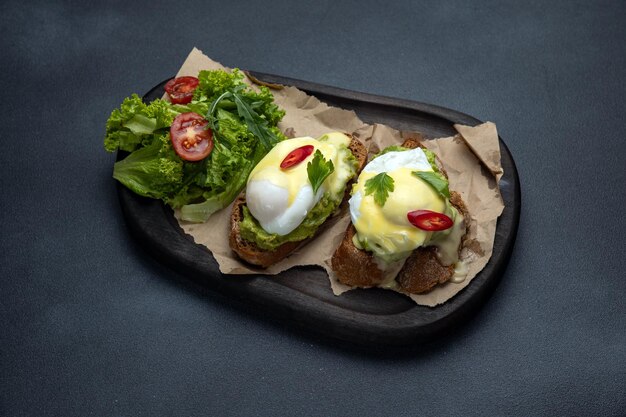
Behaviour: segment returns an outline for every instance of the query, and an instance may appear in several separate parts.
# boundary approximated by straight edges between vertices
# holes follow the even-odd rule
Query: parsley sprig
[[[334,171],[334,163],[330,160],[326,160],[318,149],[314,154],[313,158],[307,165],[307,171],[308,177],[313,189],[313,193],[316,194],[319,188],[327,177]]]
[[[374,199],[375,203],[382,207],[383,207],[388,197],[389,193],[394,191],[394,179],[385,172],[382,172],[367,180],[365,184],[365,196],[372,194]]]

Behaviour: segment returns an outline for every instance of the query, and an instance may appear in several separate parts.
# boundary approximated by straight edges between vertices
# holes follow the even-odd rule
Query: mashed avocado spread
[[[267,250],[274,250],[283,244],[289,242],[301,241],[313,236],[318,228],[335,210],[338,206],[341,200],[337,201],[330,198],[330,193],[325,193],[321,199],[308,214],[300,225],[290,233],[283,236],[266,232],[253,217],[246,206],[243,207],[243,219],[240,225],[240,232],[243,239],[253,242],[262,249]]]

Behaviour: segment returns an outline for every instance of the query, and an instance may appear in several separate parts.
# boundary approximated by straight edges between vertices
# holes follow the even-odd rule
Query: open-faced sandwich
[[[295,138],[281,141],[262,159],[249,175],[245,193],[234,202],[231,218],[230,247],[242,259],[251,264],[266,268],[283,259],[315,235],[330,216],[335,213],[348,193],[346,191],[347,184],[358,175],[367,158],[367,151],[359,140],[343,133],[333,132],[316,139],[309,137]]]
[[[384,287],[411,294],[426,292],[462,273],[463,266],[459,256],[466,230],[467,211],[459,193],[449,191],[447,176],[436,156],[425,148],[415,139],[408,139],[400,146],[392,146],[381,151],[364,167],[352,191],[352,196],[349,201],[351,221],[343,240],[332,257],[332,268],[340,282],[353,287]]]

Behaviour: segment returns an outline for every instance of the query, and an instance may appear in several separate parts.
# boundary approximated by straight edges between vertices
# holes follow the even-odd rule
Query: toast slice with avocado
[[[345,233],[344,238],[334,254],[331,261],[332,268],[339,281],[352,287],[368,288],[380,286],[391,287],[408,294],[415,294],[427,292],[437,285],[444,283],[451,279],[455,273],[455,266],[442,264],[436,246],[420,246],[412,251],[395,277],[395,283],[391,282],[389,276],[379,267],[380,263],[370,251],[355,247],[357,230],[351,222]],[[465,219],[469,218],[466,206],[458,193],[451,191],[449,202]],[[416,139],[407,139],[401,146],[409,149],[424,148],[420,141]],[[462,227],[463,238],[457,249],[459,254],[464,244],[468,222],[464,221]],[[439,159],[435,158],[440,173],[447,179],[447,175]]]
[[[317,227],[312,235],[297,241],[288,241],[270,249],[261,247],[260,243],[244,237],[249,235],[249,231],[242,233],[242,223],[247,221],[246,228],[254,219],[247,206],[246,195],[244,191],[235,201],[233,205],[230,222],[231,227],[229,238],[230,247],[240,258],[248,263],[262,268],[266,268],[280,261],[288,256],[298,248],[314,238],[324,226]],[[363,144],[357,138],[347,135],[350,139],[348,149],[354,158],[356,167],[354,177],[355,179],[367,161],[367,150]],[[350,182],[345,184],[345,190],[339,199],[341,200],[333,212],[337,212],[340,206],[346,201],[349,196],[350,190]],[[261,233],[265,234],[261,229]],[[335,213],[328,213],[331,215]]]

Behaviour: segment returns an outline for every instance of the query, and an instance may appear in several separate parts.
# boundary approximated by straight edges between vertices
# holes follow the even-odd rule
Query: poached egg
[[[333,132],[324,135],[318,139],[309,136],[285,140],[279,143],[258,163],[249,176],[246,191],[246,199],[248,210],[266,232],[284,236],[296,229],[303,221],[309,212],[327,192],[338,196],[342,194],[346,184],[354,175],[354,168],[346,161],[346,153],[351,140],[346,134]],[[325,159],[333,162],[334,170],[324,181],[315,194],[308,178],[307,166],[318,149]],[[314,146],[313,152],[296,165],[284,169],[280,167],[281,163],[293,150],[308,145]]]
[[[445,265],[454,264],[458,259],[458,249],[464,230],[463,218],[455,208],[426,182],[412,174],[413,171],[434,171],[424,151],[420,148],[408,150],[387,152],[375,158],[365,166],[352,190],[352,196],[349,201],[351,219],[356,231],[354,243],[357,248],[371,250],[383,268],[403,260],[410,255],[413,250],[421,246],[434,245],[439,247],[438,255]],[[412,225],[407,218],[407,213],[416,210],[427,210],[446,214],[455,223],[450,229],[439,232],[426,231]],[[382,207],[375,202],[372,194],[366,195],[366,182],[371,178],[383,171],[393,179],[394,189],[389,192],[386,202]]]

